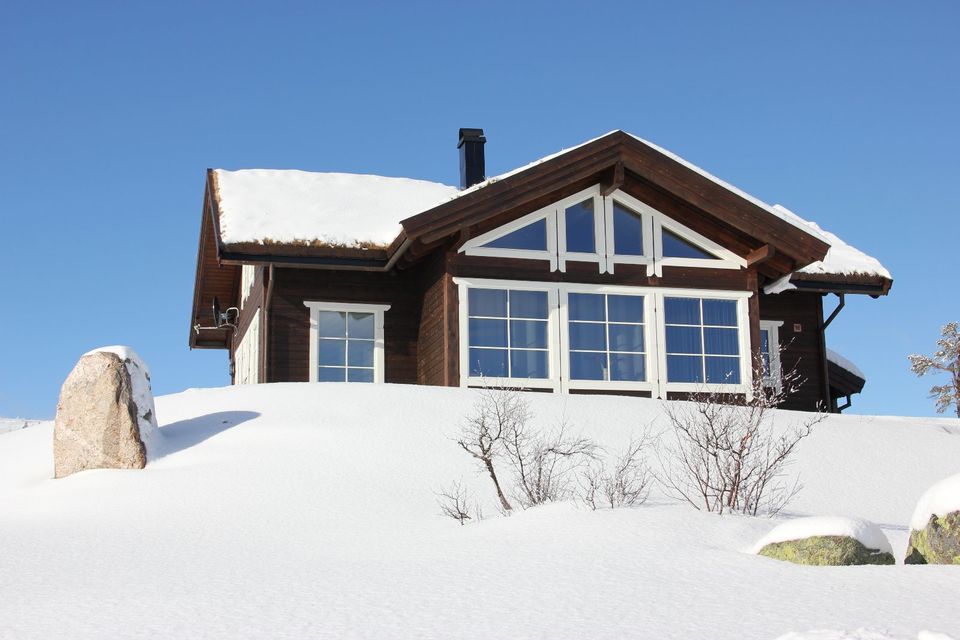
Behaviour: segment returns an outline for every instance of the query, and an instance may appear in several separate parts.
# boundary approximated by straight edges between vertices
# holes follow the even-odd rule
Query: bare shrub
[[[564,421],[553,435],[545,435],[531,428],[526,420],[514,422],[507,432],[503,441],[504,454],[514,471],[516,485],[516,501],[525,508],[568,498],[573,494],[574,471],[595,458],[596,444],[584,437],[567,437],[567,426]]]
[[[764,388],[762,376],[755,374],[750,398],[731,405],[728,394],[713,392],[694,393],[688,402],[665,402],[665,413],[672,427],[672,435],[665,436],[657,451],[660,469],[658,477],[668,493],[685,500],[698,509],[719,513],[730,511],[752,515],[778,512],[801,488],[798,480],[790,485],[783,480],[784,472],[796,447],[826,415],[819,411],[782,430],[776,427],[773,409],[796,391],[801,382],[795,370],[783,376],[780,388]],[[757,363],[756,370],[760,371],[762,364]]]
[[[465,487],[459,482],[453,482],[449,487],[437,492],[437,502],[442,515],[458,520],[462,526],[469,520],[481,520],[484,516],[479,502],[472,501]]]
[[[496,471],[495,462],[496,457],[503,452],[506,438],[511,434],[525,431],[530,415],[529,405],[519,389],[485,387],[481,391],[472,411],[466,418],[457,441],[458,445],[478,461],[491,479],[494,485],[502,511],[510,512],[512,507],[505,494]]]
[[[612,508],[631,507],[644,503],[649,495],[652,477],[645,460],[645,451],[651,443],[648,438],[634,439],[617,458],[610,469],[603,463],[590,465],[580,477],[580,498],[593,510],[605,506]]]

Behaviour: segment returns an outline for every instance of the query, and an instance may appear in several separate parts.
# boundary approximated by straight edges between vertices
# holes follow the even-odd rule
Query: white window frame
[[[647,275],[662,276],[663,266],[726,269],[747,268],[746,260],[620,189],[607,196],[601,195],[601,186],[597,184],[467,241],[459,248],[459,252],[472,256],[512,258],[543,260],[549,262],[551,271],[565,272],[567,261],[597,262],[600,273],[614,273],[616,264],[645,265]],[[589,198],[594,199],[594,217],[595,253],[566,251],[566,209]],[[614,201],[637,213],[641,219],[643,241],[642,256],[615,255],[614,220]],[[546,221],[547,247],[545,251],[486,247],[482,246],[542,219]],[[663,229],[669,230],[707,253],[714,255],[714,259],[663,257],[662,238]]]
[[[558,263],[556,219],[555,212],[551,206],[526,215],[520,218],[474,238],[461,245],[459,251],[467,255],[476,256],[529,259],[549,261],[550,265],[550,271],[556,271]],[[540,220],[544,219],[546,223],[546,251],[485,247],[484,245]]]
[[[748,301],[753,292],[726,292],[680,289],[657,289],[664,294],[658,299],[659,319],[658,328],[659,348],[658,353],[665,391],[672,392],[707,393],[745,393],[749,399],[752,395],[752,351],[750,347],[749,322],[749,308]],[[665,297],[722,300],[736,300],[740,384],[721,384],[678,382],[667,382],[666,325],[663,300]],[[700,358],[711,357],[705,353],[706,345],[703,343]]]
[[[458,286],[459,350],[460,383],[462,387],[490,385],[537,389],[550,389],[556,392],[568,392],[572,390],[619,390],[650,391],[653,397],[665,398],[669,392],[715,392],[751,395],[752,365],[748,301],[753,291],[710,290],[553,282],[525,281],[455,277],[453,281]],[[550,378],[545,379],[488,379],[469,375],[469,327],[467,301],[469,288],[546,291],[550,308],[548,319],[549,344],[548,361]],[[568,296],[570,292],[644,296],[644,332],[647,382],[570,380],[569,359]],[[736,301],[740,380],[738,384],[680,383],[666,381],[666,333],[663,309],[664,297],[682,297]]]
[[[560,286],[560,349],[561,371],[564,390],[629,390],[650,391],[652,395],[656,396],[659,377],[659,363],[652,350],[656,347],[656,315],[654,289],[624,286],[576,284],[571,283]],[[646,375],[646,381],[582,380],[572,380],[570,368],[569,309],[569,293],[643,296],[644,300],[644,367]]]
[[[374,313],[374,384],[384,383],[384,363],[385,359],[384,334],[384,313],[390,309],[390,305],[379,304],[349,303],[322,301],[304,301],[304,305],[310,310],[310,317],[309,382],[318,382],[319,374],[319,312],[328,311],[348,313]]]
[[[768,331],[768,344],[770,351],[769,355],[770,361],[770,368],[769,375],[763,377],[763,385],[766,387],[772,387],[778,392],[782,390],[782,375],[779,336],[779,329],[784,323],[783,321],[773,320],[759,320],[760,332]]]
[[[498,386],[523,388],[560,390],[558,353],[553,344],[559,316],[556,286],[550,283],[477,279],[467,279],[455,277],[453,282],[458,285],[459,315],[459,363],[461,386]],[[469,375],[469,329],[468,292],[469,288],[478,289],[498,289],[529,291],[542,291],[547,293],[548,305],[547,329],[548,335],[548,378],[489,378]]]

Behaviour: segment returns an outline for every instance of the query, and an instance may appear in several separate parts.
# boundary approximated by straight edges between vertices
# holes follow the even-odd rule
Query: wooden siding
[[[417,344],[420,327],[420,303],[422,298],[418,270],[385,273],[381,272],[340,271],[317,269],[275,268],[273,290],[269,312],[268,359],[268,379],[272,381],[309,381],[309,311],[303,301],[322,301],[379,304],[387,304],[391,307],[384,315],[385,359],[385,382],[415,384],[418,380]]]
[[[784,322],[779,331],[781,354],[781,366],[783,373],[795,370],[803,381],[798,391],[782,407],[788,409],[813,410],[819,402],[823,402],[826,409],[830,406],[824,392],[825,358],[821,341],[822,309],[822,298],[820,294],[789,291],[774,295],[761,295],[759,300],[760,316],[761,320],[779,320]],[[795,331],[795,324],[800,325],[800,331]]]
[[[421,384],[442,386],[450,384],[446,367],[447,352],[446,294],[445,290],[446,282],[443,254],[439,252],[424,265],[422,276],[422,299],[418,339],[418,355],[417,382]]]

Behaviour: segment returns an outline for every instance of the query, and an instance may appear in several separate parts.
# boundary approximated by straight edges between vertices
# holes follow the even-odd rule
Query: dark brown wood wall
[[[797,393],[787,400],[783,409],[813,410],[821,400],[829,408],[829,399],[824,397],[824,354],[821,347],[820,328],[822,317],[822,298],[821,294],[789,291],[778,294],[760,296],[760,319],[765,320],[779,320],[784,322],[779,331],[782,371],[786,373],[795,369],[803,381]],[[799,325],[800,331],[795,331],[794,324]]]
[[[445,288],[447,278],[443,252],[438,252],[424,265],[421,278],[422,302],[418,338],[418,361],[417,382],[421,384],[441,386],[451,384],[447,378],[446,363],[448,345],[446,339],[447,326],[446,319],[447,301]]]
[[[309,381],[309,311],[303,301],[322,301],[379,304],[388,304],[391,308],[384,314],[385,360],[385,382],[416,384],[418,380],[417,343],[420,330],[421,270],[417,269],[389,273],[317,269],[275,268],[273,290],[269,313],[268,358],[268,379],[272,381]]]

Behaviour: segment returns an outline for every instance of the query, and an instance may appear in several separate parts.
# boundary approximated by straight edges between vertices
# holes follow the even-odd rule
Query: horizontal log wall
[[[795,370],[803,381],[797,393],[788,399],[782,408],[804,410],[814,410],[819,402],[824,402],[828,408],[829,399],[824,397],[824,354],[821,349],[820,328],[822,317],[822,298],[820,294],[790,291],[779,294],[760,296],[760,319],[784,321],[779,330],[781,353],[781,368],[784,373]],[[795,331],[795,325],[799,325],[799,331]]]

